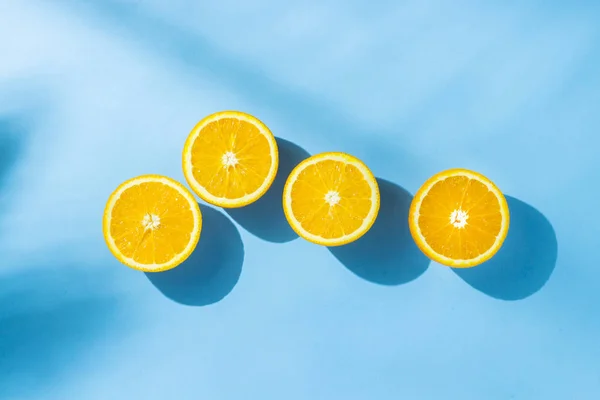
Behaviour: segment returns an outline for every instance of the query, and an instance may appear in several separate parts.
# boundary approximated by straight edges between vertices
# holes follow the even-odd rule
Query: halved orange
[[[131,268],[147,272],[158,272],[174,268],[188,258],[198,243],[202,225],[202,218],[199,206],[194,197],[183,185],[168,177],[156,175],[144,175],[125,181],[111,194],[106,205],[103,220],[103,231],[105,240],[112,254],[120,261]]]
[[[376,179],[365,164],[349,154],[330,152],[315,155],[301,162],[291,173],[284,188],[283,205],[285,215],[290,225],[299,236],[311,242],[327,246],[339,246],[355,241],[367,232],[373,224],[377,216],[380,204],[379,191]]]
[[[193,129],[186,140],[183,152],[183,169],[186,180],[197,195],[207,202],[221,207],[232,208],[245,206],[257,200],[268,190],[275,178],[278,167],[278,150],[275,138],[266,125],[252,115],[235,111],[222,111],[210,115],[200,121]]]
[[[414,240],[423,253],[433,260],[446,266],[467,268],[475,266],[488,260],[500,249],[507,235],[510,217],[507,202],[500,190],[487,178],[479,173],[464,169],[451,169],[437,174],[427,180],[417,192],[412,202],[409,214],[409,227]]]

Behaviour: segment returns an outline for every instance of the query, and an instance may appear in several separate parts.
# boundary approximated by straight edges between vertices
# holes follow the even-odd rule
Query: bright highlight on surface
[[[367,232],[376,219],[380,203],[378,186],[375,178],[366,165],[354,157],[343,153],[323,153],[311,157],[300,163],[291,173],[284,188],[283,201],[285,215],[291,226],[298,235],[311,242],[328,246],[339,246],[356,240]]]
[[[413,199],[409,216],[409,224],[412,236],[420,249],[429,257],[435,261],[448,266],[457,267],[473,267],[490,259],[501,247],[507,234],[509,223],[509,212],[507,202],[498,188],[487,178],[475,172],[462,169],[454,169],[438,173],[423,184]]]

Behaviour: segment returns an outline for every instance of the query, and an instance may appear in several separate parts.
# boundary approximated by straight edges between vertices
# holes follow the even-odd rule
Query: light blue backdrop
[[[276,1],[111,0],[0,0],[0,399],[86,400],[379,399],[453,399],[462,400],[555,399],[600,399],[600,271],[596,258],[599,245],[600,2],[433,0],[383,1],[302,0]],[[255,206],[229,213],[204,206],[205,227],[198,249],[189,262],[171,273],[147,276],[118,264],[106,249],[101,232],[101,216],[107,196],[123,180],[144,173],[164,174],[183,181],[179,157],[185,137],[199,118],[220,109],[237,109],[256,114],[280,137],[283,170],[270,194]],[[452,167],[469,167],[490,176],[508,196],[513,222],[505,247],[491,263],[460,274],[424,259],[409,238],[405,220],[410,196],[433,172]],[[364,160],[381,180],[382,216],[365,240],[334,252],[296,238],[285,224],[278,201],[285,172],[308,153],[346,151]]]

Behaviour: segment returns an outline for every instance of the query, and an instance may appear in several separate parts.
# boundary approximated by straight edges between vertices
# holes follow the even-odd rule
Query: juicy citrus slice
[[[379,191],[376,179],[366,165],[356,158],[347,154],[330,152],[315,155],[301,162],[291,173],[284,188],[283,203],[285,215],[290,225],[299,236],[311,242],[328,246],[337,246],[349,243],[359,238],[367,232],[373,224],[377,216],[380,204]]]
[[[497,187],[486,177],[478,173],[463,169],[452,169],[438,173],[425,182],[413,199],[409,214],[409,225],[411,233],[418,247],[430,258],[438,263],[453,267],[473,267],[488,260],[500,249],[507,234],[509,223],[509,212],[506,199]]]
[[[171,269],[183,262],[195,248],[199,240],[202,224],[202,218],[198,204],[191,193],[182,185],[170,178],[156,175],[144,175],[129,180],[123,183],[111,194],[106,205],[103,221],[103,231],[106,242],[113,255],[124,264],[135,269],[148,272],[156,272]]]
[[[183,152],[183,170],[187,181],[196,194],[208,203],[227,208],[241,207],[256,201],[268,190],[276,176],[278,165],[278,150],[276,140],[266,125],[249,114],[233,111],[221,111],[208,116],[202,120],[193,128],[186,141]]]

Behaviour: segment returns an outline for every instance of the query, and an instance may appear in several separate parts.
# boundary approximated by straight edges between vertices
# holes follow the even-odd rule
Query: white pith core
[[[468,213],[459,208],[460,209],[455,209],[450,215],[450,223],[456,228],[460,229],[464,228],[467,224],[467,221],[469,217]]]
[[[238,164],[238,160],[235,154],[231,151],[228,151],[223,154],[222,159],[222,163],[224,167],[230,167],[234,166]]]
[[[146,214],[143,219],[142,222],[142,226],[143,224],[145,230],[153,230],[157,229],[160,225],[160,218],[158,215],[152,214]]]
[[[329,204],[330,206],[334,206],[339,203],[341,199],[338,192],[334,191],[330,191],[326,193],[325,198],[325,202]]]

